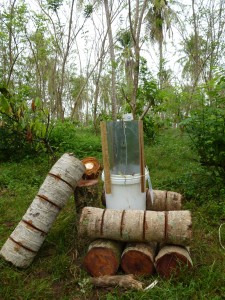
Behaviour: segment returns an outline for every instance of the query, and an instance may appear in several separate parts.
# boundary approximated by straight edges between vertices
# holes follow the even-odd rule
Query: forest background
[[[12,135],[16,131],[16,139],[23,143],[27,141],[38,147],[44,144],[48,151],[52,151],[49,141],[52,129],[57,122],[67,121],[86,126],[92,124],[98,133],[100,120],[120,119],[124,113],[131,112],[134,118],[143,119],[146,133],[151,138],[158,127],[188,125],[193,134],[193,127],[199,122],[214,122],[222,125],[223,121],[224,55],[225,13],[223,1],[159,1],[74,1],[53,0],[43,1],[10,0],[1,2],[0,11],[1,56],[0,65],[0,106],[1,136],[5,142],[1,147],[10,148]],[[224,145],[222,131],[218,141],[213,142]],[[208,164],[213,163],[207,155],[203,153]],[[197,141],[205,144],[204,139]],[[207,120],[203,121],[202,113]]]

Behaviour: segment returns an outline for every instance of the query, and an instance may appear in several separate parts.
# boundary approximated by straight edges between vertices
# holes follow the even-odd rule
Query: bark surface
[[[153,190],[153,199],[151,199],[151,195],[148,189],[147,188],[146,195],[146,210],[159,211],[182,210],[182,196],[180,193],[172,192],[174,191],[169,191]]]
[[[0,251],[0,255],[6,260],[18,267],[22,267],[23,268],[28,267],[33,260],[45,239],[47,234],[61,209],[62,209],[73,192],[77,184],[81,178],[85,170],[84,165],[71,154],[66,153],[57,161],[48,174],[44,182],[40,188],[37,195],[34,199],[24,216],[5,243]]]
[[[87,236],[92,239],[102,238],[128,242],[163,242],[168,244],[187,245],[190,243],[192,231],[191,228],[192,223],[190,211],[186,210],[180,211],[165,211],[161,212],[137,210],[123,210],[105,209],[90,207],[85,207],[82,211],[80,219],[79,228],[80,235]]]

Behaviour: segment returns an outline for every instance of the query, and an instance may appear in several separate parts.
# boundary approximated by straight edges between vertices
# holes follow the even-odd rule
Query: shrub
[[[214,80],[210,87],[210,92],[205,90],[208,87],[203,87],[203,91],[205,91],[205,100],[202,104],[202,106],[193,112],[191,116],[182,122],[191,138],[193,146],[195,147],[200,158],[201,164],[206,167],[216,176],[220,176],[225,177],[225,112],[224,108],[225,98],[224,94],[225,82],[225,77],[220,77],[220,79]]]
[[[15,159],[20,159],[27,155],[36,153],[40,150],[49,150],[48,138],[50,127],[50,120],[48,110],[44,108],[40,98],[33,98],[34,94],[31,88],[22,84],[16,91],[11,92],[4,87],[0,87],[0,154],[0,160]]]
[[[101,150],[102,152],[100,136],[94,134],[93,129],[89,127],[84,127],[80,124],[69,120],[65,120],[64,122],[58,121],[54,126],[54,128],[51,133],[50,139],[50,143],[53,149],[56,154],[62,154],[66,152],[73,152],[77,157],[81,159],[88,156],[94,156],[99,159],[101,158]]]

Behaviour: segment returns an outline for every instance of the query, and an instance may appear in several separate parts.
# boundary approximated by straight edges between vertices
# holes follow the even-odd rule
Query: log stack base
[[[117,243],[128,242],[121,256],[121,267],[125,274],[140,275],[150,275],[155,271],[164,278],[169,278],[174,275],[177,276],[184,267],[191,268],[193,265],[187,246],[189,244],[191,236],[191,215],[189,211],[182,210],[182,195],[176,192],[153,190],[154,196],[153,202],[147,189],[146,194],[146,211],[136,210],[115,210],[84,207],[80,220],[80,234],[89,236],[90,239],[100,238],[103,244],[104,242],[103,238],[117,241]],[[118,265],[119,259],[115,259],[115,252],[106,247],[94,247],[90,246],[88,253],[85,259],[86,269],[94,276],[108,275],[115,274]],[[157,242],[161,244],[160,250],[155,258]],[[92,267],[97,271],[97,273],[87,268],[87,264]]]

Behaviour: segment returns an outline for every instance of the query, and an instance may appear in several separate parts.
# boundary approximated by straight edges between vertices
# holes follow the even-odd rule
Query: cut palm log
[[[83,179],[94,179],[98,178],[101,169],[101,165],[99,161],[94,157],[87,157],[82,160],[82,162],[85,166],[85,172],[83,176]]]
[[[74,196],[76,211],[79,214],[82,209],[86,206],[96,206],[98,207],[100,203],[97,203],[100,201],[99,196],[99,188],[98,179],[81,179],[78,184],[74,192]]]
[[[183,267],[191,268],[193,265],[188,249],[183,247],[172,245],[167,245],[163,247],[162,247],[155,259],[155,265],[157,273],[161,276],[165,278],[169,278],[172,276],[178,276]]]
[[[122,251],[122,243],[120,242],[109,240],[103,240],[99,239],[92,242],[88,249],[88,252],[84,259],[84,260],[83,264],[85,268],[92,276],[96,277],[106,275],[112,275],[116,274],[120,264],[120,260]]]
[[[116,287],[118,286],[123,288],[128,289],[142,290],[143,288],[142,283],[139,281],[135,280],[133,275],[116,275],[114,276],[103,276],[96,278],[91,278],[91,283],[96,286],[99,287]]]
[[[87,236],[92,239],[102,238],[128,242],[164,242],[168,244],[187,245],[190,243],[192,231],[191,228],[192,224],[190,211],[186,210],[180,211],[165,211],[161,212],[137,210],[124,210],[104,209],[92,207],[85,207],[82,211],[79,224],[79,231],[81,236]]]
[[[182,206],[182,196],[181,194],[176,192],[170,191],[153,190],[153,199],[151,199],[151,195],[149,189],[147,189],[146,192],[146,208],[147,210],[158,211],[166,211],[177,210],[181,210]]]
[[[151,275],[154,271],[154,262],[156,247],[156,243],[129,243],[131,244],[127,244],[125,249],[122,254],[121,261],[121,266],[123,270],[126,274],[143,275]]]
[[[83,174],[85,169],[83,164],[71,154],[66,153],[57,161],[48,174],[45,180],[41,186],[36,197],[34,199],[24,216],[5,243],[0,251],[0,255],[6,260],[18,267],[28,267],[33,260],[46,237],[46,236],[58,214],[74,191],[76,186]]]

